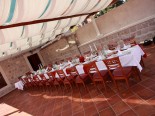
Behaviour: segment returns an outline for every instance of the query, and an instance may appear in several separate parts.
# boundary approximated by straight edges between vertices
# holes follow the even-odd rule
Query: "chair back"
[[[66,68],[66,73],[69,74],[71,73],[71,68]]]
[[[37,75],[34,75],[33,78],[34,81],[40,81],[40,80]]]
[[[101,74],[97,66],[95,61],[91,62],[87,64],[84,65],[84,70],[86,73],[87,74],[91,77],[92,80],[93,78],[93,74],[96,73],[98,74],[99,78],[102,78]]]
[[[32,74],[32,73],[33,72],[29,71],[25,73],[27,77],[28,76]]]
[[[38,75],[42,78],[41,79],[45,81],[46,80],[47,80],[45,76],[43,75],[45,74],[43,74]]]
[[[123,68],[119,59],[119,57],[114,57],[114,58],[103,60],[103,61],[105,64],[108,70],[110,75],[113,77],[114,77],[112,73],[112,71],[118,68],[119,68],[122,74],[125,75],[124,70],[123,72]]]
[[[48,72],[47,75],[48,75],[50,79],[54,80],[55,78],[56,71],[55,73],[55,71],[53,72]]]
[[[33,78],[32,79],[30,75],[29,77],[27,77],[31,83],[32,82],[34,81]]]
[[[27,83],[26,82],[21,76],[19,79],[21,81],[22,81],[23,84]]]
[[[23,78],[21,78],[22,82],[25,84],[26,83],[30,83],[32,81],[27,77]]]
[[[60,79],[62,79],[66,78],[66,76],[63,70],[58,70],[55,72],[59,75]]]
[[[72,76],[76,76],[79,75],[78,70],[77,72],[76,66],[72,66],[74,67],[68,68],[66,69],[66,73]]]
[[[52,71],[54,72],[48,72],[47,74],[52,81],[56,80],[55,79],[56,71]]]

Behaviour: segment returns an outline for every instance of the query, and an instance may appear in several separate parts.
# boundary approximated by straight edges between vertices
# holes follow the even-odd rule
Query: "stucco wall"
[[[154,29],[153,25],[148,25],[148,23],[150,24],[151,22],[154,23],[155,13],[155,0],[128,0],[128,2],[114,9],[102,16],[96,19],[96,23],[98,27],[101,34],[103,34],[103,38],[104,38],[110,35],[115,36],[112,38],[125,38],[128,36],[134,35],[135,33],[135,31],[133,30],[139,31],[139,32],[136,36],[138,40],[137,41],[139,42],[144,40],[145,38],[146,40],[146,34],[150,32],[149,31]],[[88,23],[90,24],[87,24],[83,27],[78,30],[77,29],[77,34],[80,45],[82,45],[89,41],[94,41],[97,34],[96,33],[93,28],[92,23]],[[117,36],[116,32],[120,32],[119,35],[120,36]],[[140,31],[139,30],[143,28],[144,29]],[[144,35],[145,36],[142,36],[140,35]],[[132,34],[130,33],[133,32]]]
[[[76,33],[78,38],[79,43],[82,44],[88,42],[90,40],[95,40],[96,34],[97,36],[95,29],[96,28],[94,28],[92,23],[88,23],[90,24],[86,24],[85,26],[79,28]]]
[[[129,0],[126,3],[112,10],[108,13],[103,16],[100,17],[96,19],[96,22],[99,29],[101,33],[106,34],[131,26],[137,23],[142,20],[146,19],[152,16],[155,16],[155,0]]]

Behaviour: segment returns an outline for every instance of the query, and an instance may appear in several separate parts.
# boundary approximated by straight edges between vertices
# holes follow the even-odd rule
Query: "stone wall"
[[[24,57],[22,56],[18,56],[11,58],[1,62],[0,63],[1,66],[4,71],[5,75],[6,75],[10,83],[11,84],[15,84],[13,83],[17,82],[19,76],[21,76],[30,70],[26,62],[25,61]]]
[[[88,44],[87,44],[80,46],[80,49],[82,53],[89,51],[90,51],[90,50],[89,46],[90,44],[93,48],[94,47],[93,44],[95,43],[97,47],[104,46],[102,45],[106,44],[111,41],[114,40],[116,41],[120,39],[125,39],[130,37],[135,36],[137,42],[141,42],[148,39],[152,39],[155,35],[155,18],[153,18],[151,19],[138,24],[132,26],[120,31],[113,33],[103,37],[103,38],[96,40],[93,41]]]
[[[4,78],[7,83],[7,86],[1,89],[0,90],[0,97],[6,94],[15,89],[14,84],[14,83],[18,81],[18,77],[23,75],[30,70],[23,56],[23,55],[19,56],[18,56],[11,58],[8,59],[0,62],[0,70]]]

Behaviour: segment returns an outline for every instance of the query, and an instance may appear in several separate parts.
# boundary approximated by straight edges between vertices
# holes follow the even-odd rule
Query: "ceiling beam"
[[[79,14],[68,16],[59,17],[55,18],[47,19],[36,20],[28,22],[24,22],[13,24],[2,26],[0,26],[0,29],[4,29],[9,28],[16,27],[29,25],[41,23],[52,21],[64,19],[76,17],[87,15],[92,15],[98,12],[93,12],[91,13],[87,13]]]

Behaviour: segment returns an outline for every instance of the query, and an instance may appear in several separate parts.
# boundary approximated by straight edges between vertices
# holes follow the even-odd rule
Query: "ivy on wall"
[[[126,2],[128,1],[126,0],[118,0],[116,3],[109,6],[103,10],[99,11],[97,14],[96,13],[94,17],[96,18],[102,15],[103,15],[113,9],[125,3]]]

